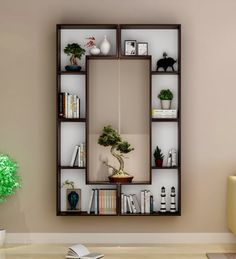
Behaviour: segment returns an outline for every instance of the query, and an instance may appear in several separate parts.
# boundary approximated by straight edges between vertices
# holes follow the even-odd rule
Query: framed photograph
[[[67,189],[66,192],[67,207],[67,211],[81,211],[81,189]]]
[[[136,40],[125,40],[124,51],[125,49],[125,55],[135,55],[137,54],[136,49]]]
[[[148,43],[146,42],[138,42],[137,45],[137,55],[148,55]]]

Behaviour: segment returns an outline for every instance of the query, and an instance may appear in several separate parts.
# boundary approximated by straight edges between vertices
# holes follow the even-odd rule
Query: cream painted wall
[[[236,163],[235,155],[236,139],[235,135],[236,121],[235,113],[236,79],[236,15],[236,0],[177,0],[129,0],[125,1],[109,0],[47,0],[42,1],[24,0],[0,0],[0,7],[0,126],[0,151],[9,154],[19,162],[24,187],[6,203],[0,205],[0,223],[10,232],[226,232],[226,177],[235,171]],[[182,217],[147,217],[99,217],[55,217],[55,152],[56,142],[55,131],[55,27],[56,23],[182,23],[182,147]]]

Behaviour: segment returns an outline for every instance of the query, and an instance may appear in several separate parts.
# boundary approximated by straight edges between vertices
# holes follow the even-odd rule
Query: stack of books
[[[86,156],[85,143],[81,143],[81,144],[75,146],[72,154],[70,165],[72,167],[76,165],[79,167],[85,167],[86,165]],[[77,162],[76,164],[76,160],[77,158]]]
[[[60,117],[69,118],[80,118],[80,100],[78,96],[77,95],[73,95],[66,92],[59,94],[59,115]]]
[[[170,110],[172,109],[168,110],[156,109],[152,109],[152,117],[155,118],[177,118],[177,110]]]
[[[142,190],[141,193],[141,204],[139,204],[136,194],[131,194],[127,195],[123,193],[121,195],[121,213],[124,214],[130,213],[135,214],[145,214],[145,213],[149,214],[154,212],[154,201],[153,196],[149,190]]]
[[[113,215],[117,213],[116,211],[117,197],[117,190],[113,189],[92,189],[92,192],[90,197],[89,202],[87,213],[89,214],[91,213],[103,215]]]

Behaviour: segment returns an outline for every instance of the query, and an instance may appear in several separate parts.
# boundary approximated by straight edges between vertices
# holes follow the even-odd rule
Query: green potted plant
[[[170,89],[162,89],[159,94],[158,97],[161,101],[161,108],[165,110],[167,110],[171,108],[171,101],[173,98],[173,94]]]
[[[80,60],[85,53],[85,49],[84,49],[77,43],[73,43],[71,44],[67,44],[67,45],[64,50],[64,53],[70,56],[70,61],[71,65],[68,65],[64,68],[68,71],[79,71],[81,70],[81,66],[78,65],[77,60],[78,59]]]
[[[112,175],[108,177],[111,182],[131,182],[133,178],[134,177],[128,174],[128,173],[124,171],[124,160],[122,159],[126,158],[124,155],[134,150],[128,142],[123,140],[122,139],[119,133],[109,125],[104,127],[102,133],[99,138],[98,140],[98,144],[99,144],[106,147],[110,147],[110,151],[113,157],[114,157],[118,160],[119,164],[119,168],[116,168],[108,164],[107,161],[103,161],[103,162],[107,167],[112,169]]]
[[[15,190],[21,187],[20,182],[20,178],[17,173],[17,169],[18,167],[16,162],[12,160],[9,156],[2,154],[0,154],[0,203],[5,202],[7,198],[15,193]],[[4,244],[6,231],[0,227],[0,247]]]
[[[156,167],[162,167],[163,163],[164,156],[161,150],[157,145],[156,148],[153,155],[154,155],[154,159]]]

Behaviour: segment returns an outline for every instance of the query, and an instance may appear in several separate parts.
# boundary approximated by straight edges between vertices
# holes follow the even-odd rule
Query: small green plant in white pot
[[[18,167],[16,162],[12,160],[9,156],[2,154],[0,154],[0,203],[5,202],[7,198],[15,193],[15,190],[21,187],[20,182],[20,178],[17,173],[17,169]],[[0,227],[0,247],[4,244],[6,231]]]
[[[173,98],[173,94],[170,89],[162,89],[159,94],[158,97],[161,101],[161,108],[165,110],[167,110],[171,108],[171,102]]]

